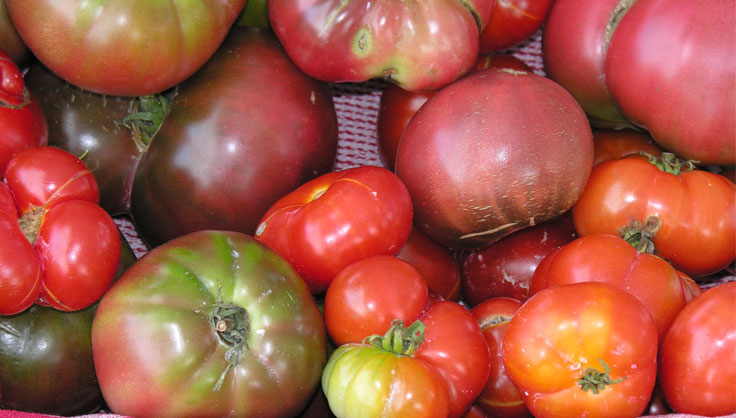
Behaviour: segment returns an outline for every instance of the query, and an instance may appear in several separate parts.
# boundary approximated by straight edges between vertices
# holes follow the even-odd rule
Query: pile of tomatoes
[[[678,413],[706,416],[736,415],[736,113],[736,57],[732,51],[736,19],[727,0],[703,4],[681,0],[491,0],[403,2],[286,0],[116,1],[0,0],[0,363],[0,409],[66,416],[108,411],[123,417],[584,417],[632,417]],[[346,136],[335,99],[360,101],[365,91],[379,99],[373,116],[350,115],[374,128],[376,164],[336,167]],[[137,258],[116,224],[132,222],[147,251]],[[514,52],[532,40],[539,44],[542,66],[533,67]]]

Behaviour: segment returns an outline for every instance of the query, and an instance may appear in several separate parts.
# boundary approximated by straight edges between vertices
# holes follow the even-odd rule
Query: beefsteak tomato
[[[238,232],[199,231],[175,239],[153,249],[126,271],[101,299],[92,324],[92,345],[95,368],[102,393],[109,408],[117,414],[140,417],[262,416],[266,417],[293,416],[306,406],[317,388],[326,357],[326,333],[321,313],[303,281],[282,258],[249,236]]]

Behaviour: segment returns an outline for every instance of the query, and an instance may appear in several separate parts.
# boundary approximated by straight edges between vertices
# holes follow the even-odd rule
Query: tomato
[[[527,228],[517,231],[482,249],[463,252],[459,256],[459,263],[461,271],[463,301],[471,306],[475,306],[488,299],[504,296],[524,301],[529,298],[529,287],[534,272],[539,264],[549,253],[573,240],[576,236],[571,217],[567,213],[561,217]]]
[[[23,41],[20,37],[10,17],[4,0],[0,0],[0,49],[6,52],[16,64],[22,67],[26,64],[30,57],[30,52]]]
[[[546,78],[535,74],[505,69],[490,69],[469,75],[440,90],[421,107],[410,121],[402,137],[397,150],[396,173],[406,185],[412,197],[416,224],[432,239],[451,248],[475,249],[484,247],[513,232],[558,216],[570,208],[582,192],[589,175],[593,159],[593,145],[592,132],[584,113],[573,97],[560,86]]]
[[[491,373],[485,388],[476,400],[474,405],[478,407],[484,412],[493,417],[504,418],[522,418],[531,417],[518,388],[511,380],[505,370],[502,348],[503,339],[510,320],[522,304],[519,300],[507,297],[494,297],[486,300],[473,308],[471,312],[480,325],[489,348],[491,355]]]
[[[28,47],[39,60],[61,78],[81,88],[103,94],[122,96],[139,96],[159,93],[178,84],[189,77],[209,59],[220,45],[245,5],[246,0],[200,0],[183,3],[175,1],[120,1],[93,3],[80,0],[40,0],[26,1],[6,0],[9,13],[16,28]],[[151,49],[152,39],[159,47]]]
[[[274,36],[264,29],[234,27],[218,52],[198,73],[181,85],[167,116],[136,169],[131,195],[132,216],[143,239],[152,247],[187,233],[205,229],[229,230],[253,234],[262,216],[281,197],[303,183],[333,169],[337,150],[337,116],[329,87],[306,76],[290,61]]]
[[[591,234],[579,238],[553,251],[540,262],[532,277],[529,291],[532,295],[548,287],[564,284],[591,281],[599,281],[609,283],[627,291],[639,299],[651,314],[661,339],[677,315],[687,303],[686,291],[678,273],[667,261],[652,254],[638,251],[633,245],[616,235],[604,234]]]
[[[666,402],[677,412],[697,415],[714,416],[727,415],[736,413],[736,328],[736,318],[733,314],[736,310],[736,282],[725,282],[708,289],[686,306],[677,317],[664,338],[659,358],[659,380]],[[691,388],[698,388],[694,392]]]
[[[132,266],[101,299],[92,326],[92,348],[99,384],[106,403],[114,413],[136,417],[199,416],[292,416],[304,408],[315,392],[326,357],[326,335],[321,313],[303,281],[283,259],[249,236],[238,232],[199,231],[172,240],[152,250]]]
[[[109,214],[97,205],[99,194],[94,178],[82,161],[67,152],[53,147],[33,147],[19,151],[9,163],[5,175],[5,182],[0,189],[0,210],[3,228],[10,238],[7,246],[2,246],[3,265],[9,265],[18,275],[5,271],[0,279],[5,289],[0,314],[15,314],[25,309],[35,302],[61,310],[70,311],[86,308],[99,299],[112,282],[118,267],[121,250],[117,228]]]
[[[364,81],[379,77],[387,79],[410,91],[434,90],[444,86],[465,74],[472,68],[478,55],[479,34],[488,23],[494,0],[431,0],[415,3],[383,1],[377,3],[365,0],[349,2],[338,0],[271,0],[267,5],[271,27],[291,58],[306,74],[318,79],[333,82]]]
[[[376,255],[355,262],[342,269],[334,278],[327,290],[324,305],[325,322],[329,336],[336,345],[362,342],[365,337],[375,334],[383,334],[390,328],[393,321],[397,319],[409,324],[418,317],[428,303],[428,290],[426,282],[418,271],[404,260],[389,255]]]
[[[331,410],[339,417],[373,416],[394,417],[462,417],[485,386],[489,375],[490,359],[489,348],[475,319],[463,306],[451,301],[442,301],[430,305],[418,320],[405,327],[403,321],[398,321],[382,336],[370,336],[365,344],[357,343],[346,344],[337,348],[330,357],[322,375],[322,387],[327,397]]]
[[[648,133],[639,131],[629,130],[593,129],[594,147],[594,166],[604,161],[640,154],[643,152],[655,156],[660,156],[665,150],[658,145]]]
[[[403,182],[389,170],[374,166],[362,166],[324,174],[306,183],[279,199],[264,215],[254,237],[272,248],[286,259],[305,280],[313,293],[323,293],[340,270],[361,259],[375,255],[394,255],[402,248],[411,230],[413,210],[410,196]]]
[[[504,365],[509,376],[519,388],[532,415],[539,418],[564,416],[639,417],[646,407],[654,387],[657,370],[657,331],[649,313],[642,303],[631,294],[610,284],[599,282],[585,282],[549,287],[530,297],[512,317],[503,340]]]
[[[638,158],[624,158],[599,164],[593,170],[585,189],[573,209],[573,218],[576,230],[581,236],[599,233],[619,234],[621,228],[643,229],[645,234],[650,235],[658,255],[668,260],[679,270],[693,277],[704,276],[721,270],[733,261],[736,256],[736,185],[722,176],[700,169],[688,169],[670,154],[654,161],[662,167]]]
[[[552,6],[554,0],[496,0],[489,23],[480,35],[480,45],[479,49],[481,53],[493,52],[509,48],[525,40],[534,34],[543,25]]]
[[[10,160],[16,152],[22,149],[34,146],[42,146],[48,144],[48,128],[46,118],[36,98],[25,86],[24,80],[20,70],[9,55],[0,49],[0,137],[0,177],[2,177]]]
[[[428,238],[419,228],[412,227],[407,240],[395,256],[406,261],[418,270],[427,283],[429,290],[435,293],[444,300],[450,300],[459,301],[461,294],[461,278],[458,264],[452,251]]]
[[[696,160],[704,164],[732,164],[736,162],[736,95],[736,56],[733,52],[733,41],[736,37],[736,18],[732,1],[722,0],[706,3],[683,0],[646,0],[634,2],[615,28],[606,51],[605,68],[606,82],[611,94],[625,116],[635,124],[648,130],[661,146],[682,158]]]

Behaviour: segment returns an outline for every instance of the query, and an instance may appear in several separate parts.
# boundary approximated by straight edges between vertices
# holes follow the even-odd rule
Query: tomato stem
[[[210,324],[220,342],[228,348],[225,354],[225,358],[228,362],[228,366],[223,371],[212,389],[213,392],[218,391],[221,387],[227,374],[237,366],[248,348],[247,337],[250,331],[250,327],[249,318],[247,312],[243,307],[230,303],[223,302],[221,295],[221,289],[220,287],[217,301],[209,307],[212,311],[209,318]]]
[[[690,171],[696,169],[695,164],[700,162],[696,160],[680,160],[674,153],[668,152],[663,152],[660,157],[659,157],[643,151],[639,154],[646,156],[650,163],[654,165],[663,172],[675,175],[679,175],[680,173]]]
[[[425,325],[420,320],[414,321],[408,328],[404,325],[403,321],[399,319],[393,320],[390,328],[383,336],[379,335],[373,335],[365,338],[363,342],[396,354],[410,356],[421,345],[424,340]]]
[[[632,221],[630,224],[619,229],[619,236],[630,244],[636,248],[636,250],[642,253],[654,254],[656,250],[653,240],[660,228],[662,223],[658,216],[649,216],[644,224],[637,220]]]
[[[147,149],[153,137],[159,129],[170,108],[170,98],[165,94],[159,94],[155,95],[141,96],[130,102],[129,114],[122,120],[121,124],[131,130],[134,141],[139,152],[145,152]],[[174,91],[171,97],[177,93]]]
[[[610,374],[610,367],[600,358],[598,358],[599,362],[602,364],[604,371],[602,372],[594,368],[586,368],[583,374],[583,377],[578,380],[578,383],[583,391],[592,391],[595,395],[606,388],[604,387],[618,383],[626,379],[626,377],[622,377],[618,379],[612,380]]]

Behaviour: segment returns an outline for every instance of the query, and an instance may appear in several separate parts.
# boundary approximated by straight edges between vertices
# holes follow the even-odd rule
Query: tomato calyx
[[[423,343],[424,339],[425,325],[419,320],[414,321],[409,327],[405,326],[401,319],[393,320],[390,328],[383,336],[379,335],[372,335],[365,338],[362,344],[366,344],[400,355],[409,356],[413,354],[418,347]]]
[[[695,169],[695,164],[700,162],[696,160],[681,160],[673,153],[664,151],[660,157],[642,151],[640,154],[646,156],[651,164],[655,165],[659,169],[664,172],[669,174],[678,175],[683,172],[691,171]]]
[[[34,244],[38,236],[46,206],[33,206],[30,210],[25,213],[18,220],[19,225],[23,233],[31,244]]]
[[[585,369],[583,376],[578,380],[578,384],[584,392],[591,391],[595,394],[599,394],[599,392],[605,389],[605,387],[618,383],[626,379],[626,377],[622,377],[618,379],[611,379],[610,372],[610,368],[600,357],[598,360],[602,365],[604,370],[602,373],[601,371],[591,367]]]
[[[227,374],[235,368],[240,362],[245,352],[249,347],[247,341],[247,337],[250,330],[249,318],[247,312],[243,307],[230,303],[225,303],[219,296],[218,299],[211,307],[212,311],[209,318],[209,322],[220,343],[228,347],[225,357],[228,362],[228,366],[222,372],[212,389],[212,393],[218,391],[221,387]]]
[[[176,94],[176,90],[167,94],[163,94],[140,96],[130,102],[130,107],[129,114],[119,123],[131,131],[133,140],[139,152],[145,152],[154,136],[159,129],[169,111],[170,105],[170,101]]]
[[[636,248],[637,251],[643,253],[654,254],[656,250],[653,241],[662,224],[660,217],[650,215],[644,223],[634,219],[629,225],[620,228],[618,232],[620,237]]]

